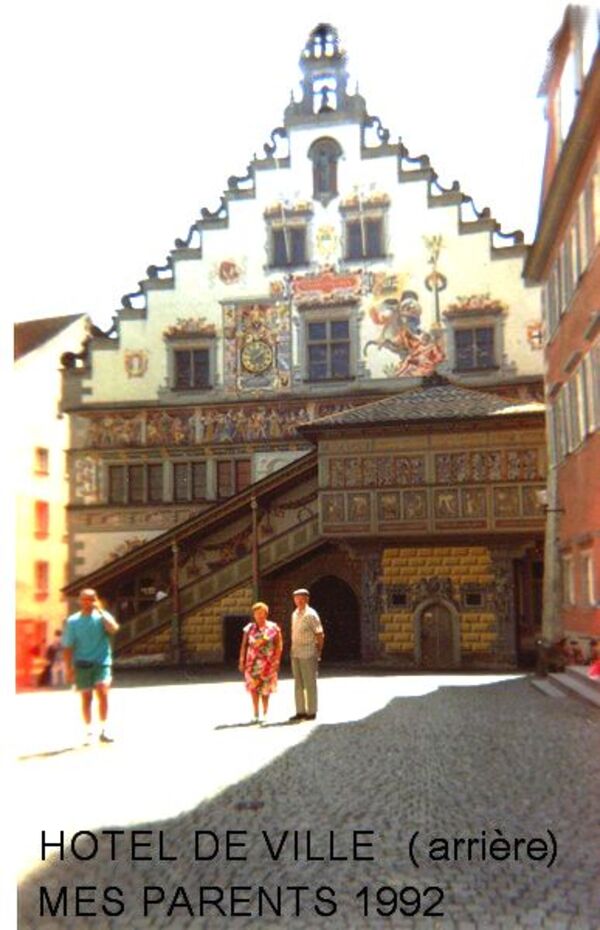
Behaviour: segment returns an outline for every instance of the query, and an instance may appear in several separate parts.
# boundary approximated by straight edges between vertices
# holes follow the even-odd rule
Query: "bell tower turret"
[[[303,75],[301,83],[302,97],[300,101],[292,101],[286,109],[285,118],[286,126],[317,122],[344,121],[355,117],[359,120],[363,118],[366,112],[364,99],[358,94],[349,95],[347,91],[348,78],[346,53],[340,44],[337,31],[331,24],[321,23],[312,30],[301,54],[299,63]]]

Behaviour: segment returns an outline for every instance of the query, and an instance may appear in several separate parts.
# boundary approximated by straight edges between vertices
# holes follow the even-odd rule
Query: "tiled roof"
[[[38,319],[15,324],[14,329],[14,360],[18,359],[40,346],[56,335],[84,314],[71,315]]]
[[[413,389],[344,412],[323,417],[301,428],[310,433],[315,427],[326,428],[382,424],[410,420],[467,419],[527,412],[544,412],[544,405],[539,403],[520,403],[491,394],[447,384]]]

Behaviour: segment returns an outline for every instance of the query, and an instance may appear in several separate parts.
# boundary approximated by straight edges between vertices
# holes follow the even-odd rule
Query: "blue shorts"
[[[112,669],[110,665],[100,664],[93,663],[90,667],[81,668],[75,663],[74,673],[76,689],[80,691],[92,690],[99,685],[110,685],[112,678]]]

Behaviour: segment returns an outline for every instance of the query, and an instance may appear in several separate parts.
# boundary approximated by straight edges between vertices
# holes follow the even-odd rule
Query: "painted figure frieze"
[[[106,414],[91,415],[87,423],[87,434],[83,440],[83,444],[93,448],[105,448],[142,445],[144,441],[145,425],[145,418],[143,414],[104,413]]]
[[[517,449],[435,454],[435,476],[436,482],[444,484],[478,481],[517,480],[535,480],[541,478],[538,450],[534,449]]]
[[[81,415],[77,424],[79,446],[101,449],[135,446],[184,446],[188,445],[270,441],[299,438],[296,428],[315,419],[352,408],[353,403],[314,400],[304,403],[278,404],[221,405],[142,412],[138,414],[118,413]]]
[[[425,461],[423,456],[391,456],[351,457],[336,457],[331,459],[329,463],[329,484],[331,488],[342,487],[392,487],[406,485],[419,485],[425,483]]]
[[[195,439],[194,416],[191,411],[173,412],[161,411],[147,413],[146,430],[146,445],[183,445],[193,443]]]

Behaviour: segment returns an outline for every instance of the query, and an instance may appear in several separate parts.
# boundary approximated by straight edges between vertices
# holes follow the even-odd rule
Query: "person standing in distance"
[[[100,742],[113,742],[106,730],[108,714],[108,695],[112,679],[112,649],[111,638],[120,628],[113,616],[101,607],[95,590],[88,588],[80,592],[79,600],[81,609],[67,618],[63,633],[63,643],[66,680],[70,684],[74,682],[76,689],[81,695],[81,710],[86,732],[85,742],[90,743],[93,737],[92,724],[92,705],[94,692],[98,703],[98,713],[101,729]]]
[[[296,713],[290,721],[313,720],[317,717],[317,673],[324,642],[324,631],[318,614],[308,603],[310,594],[306,588],[299,588],[292,593],[295,606],[291,620],[291,663],[295,686],[295,695]]]

